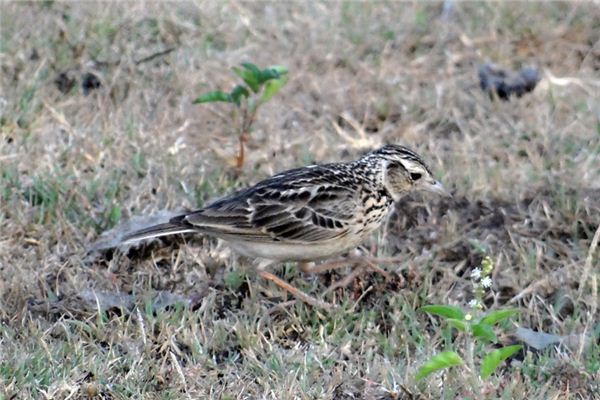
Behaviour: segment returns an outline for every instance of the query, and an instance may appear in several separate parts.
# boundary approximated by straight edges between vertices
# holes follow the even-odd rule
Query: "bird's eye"
[[[420,173],[410,173],[410,176],[413,181],[415,181],[419,180],[422,176],[422,174]]]

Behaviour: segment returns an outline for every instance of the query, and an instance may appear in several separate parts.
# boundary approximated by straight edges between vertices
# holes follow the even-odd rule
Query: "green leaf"
[[[269,67],[270,70],[273,70],[277,72],[280,76],[288,74],[288,68],[283,66],[277,65]]]
[[[256,76],[258,76],[259,75],[261,71],[260,70],[255,64],[246,62],[245,63],[241,63],[242,67],[243,67],[248,71],[249,71]]]
[[[242,69],[237,67],[233,67],[233,71],[248,85],[253,92],[258,93],[260,86],[258,80],[261,72],[254,64],[246,63],[241,64],[246,69]]]
[[[479,324],[474,324],[471,328],[473,334],[476,338],[480,338],[486,340],[490,342],[496,342],[497,338],[493,330],[492,326],[482,322],[478,323]]]
[[[230,94],[220,91],[213,91],[200,96],[193,101],[193,104],[207,103],[212,102],[233,102]]]
[[[265,88],[261,97],[260,103],[266,103],[286,84],[288,79],[286,75],[281,77],[282,78],[270,80],[265,84]]]
[[[262,84],[270,80],[277,79],[278,79],[282,76],[279,73],[274,70],[270,69],[266,69],[261,71],[258,77],[258,81],[261,85]]]
[[[231,91],[230,96],[233,102],[239,107],[240,105],[241,97],[243,96],[247,98],[250,94],[246,87],[245,87],[241,85],[238,85]]]
[[[450,318],[445,321],[451,326],[456,329],[461,331],[464,332],[467,330],[467,324],[462,320],[454,319]]]
[[[268,81],[273,79],[277,79],[281,78],[282,74],[279,73],[276,69],[272,68],[267,68],[263,70],[259,73],[258,79],[261,84]]]
[[[454,366],[461,365],[464,363],[460,356],[455,352],[447,351],[449,352],[443,352],[433,357],[419,368],[416,375],[416,379],[419,380],[425,377],[438,370]]]
[[[484,317],[480,321],[480,323],[484,323],[486,324],[493,325],[503,320],[511,317],[519,313],[519,309],[509,309],[503,310],[493,311],[489,313]]]
[[[259,83],[263,83],[272,80],[281,79],[279,78],[287,77],[288,69],[282,66],[274,66],[265,69],[260,72],[258,79]]]
[[[428,305],[420,308],[420,310],[428,313],[437,315],[442,317],[446,319],[450,319],[463,320],[465,316],[463,311],[459,307],[443,305]]]
[[[499,365],[499,364],[518,351],[523,347],[520,345],[512,345],[495,350],[487,354],[484,358],[481,363],[480,370],[480,377],[484,379],[488,378],[495,370]]]

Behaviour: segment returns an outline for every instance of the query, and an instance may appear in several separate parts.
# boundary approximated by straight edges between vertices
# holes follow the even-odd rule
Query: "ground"
[[[600,312],[598,307],[600,199],[600,8],[594,3],[348,2],[323,3],[227,2],[6,2],[1,2],[0,105],[0,398],[154,398],[377,399],[474,398],[583,399],[600,398]],[[394,260],[380,265],[392,278],[369,272],[323,298],[339,306],[335,311],[322,311],[290,300],[279,288],[259,278],[223,244],[207,237],[178,237],[131,248],[90,251],[101,240],[111,242],[130,226],[197,206],[281,170],[316,162],[350,160],[384,143],[402,143],[418,151],[454,195],[451,200],[418,194],[398,202],[387,226],[364,245],[371,256]],[[497,346],[520,343],[526,346],[483,382],[463,367],[416,380],[418,366],[440,351],[452,349],[464,354],[464,335],[418,309],[427,304],[453,304],[466,310],[473,295],[470,275],[486,255],[493,259],[492,288],[485,293],[486,309],[517,308],[520,313],[503,327]],[[249,138],[243,168],[232,166],[239,145],[226,104],[191,104],[196,97],[212,89],[228,90],[239,82],[230,68],[249,61],[263,67],[276,64],[289,68],[289,83],[259,112]],[[539,68],[541,80],[533,92],[503,101],[480,90],[477,69],[487,61],[515,70],[527,65]],[[350,272],[348,268],[317,276],[305,275],[291,263],[272,272],[314,296]],[[513,335],[518,327],[574,339],[538,350]]]

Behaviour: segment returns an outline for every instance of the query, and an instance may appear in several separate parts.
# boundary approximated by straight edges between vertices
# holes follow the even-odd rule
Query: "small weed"
[[[275,66],[264,69],[260,69],[252,63],[242,63],[241,68],[237,67],[233,68],[234,73],[243,80],[245,85],[237,85],[229,92],[213,91],[200,96],[193,101],[194,104],[221,102],[230,103],[233,107],[231,115],[232,123],[239,138],[239,151],[236,160],[237,169],[244,165],[244,156],[245,144],[248,140],[259,108],[270,100],[288,82],[288,69],[281,66]]]
[[[415,378],[419,380],[439,370],[459,366],[466,365],[467,373],[471,375],[472,391],[481,394],[480,380],[488,379],[502,362],[521,349],[522,345],[512,345],[489,351],[485,350],[488,343],[497,343],[498,339],[494,330],[494,326],[507,319],[516,315],[519,311],[515,309],[498,310],[483,314],[483,298],[486,291],[492,286],[491,274],[493,267],[492,259],[485,257],[482,262],[481,268],[475,268],[472,272],[474,298],[469,302],[470,312],[465,313],[460,307],[445,305],[430,305],[422,307],[422,311],[442,317],[450,327],[464,333],[463,342],[453,343],[454,347],[464,347],[463,352],[467,359],[466,363],[457,351],[445,351],[436,355],[420,367]],[[480,358],[478,373],[475,364],[475,358]]]

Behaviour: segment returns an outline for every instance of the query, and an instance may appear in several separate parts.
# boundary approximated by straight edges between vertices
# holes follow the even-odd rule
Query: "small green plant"
[[[521,349],[522,345],[512,345],[489,351],[486,347],[491,343],[497,343],[497,337],[494,328],[497,324],[519,313],[517,309],[498,310],[485,313],[482,300],[486,290],[490,289],[492,284],[491,275],[493,264],[491,258],[486,256],[483,260],[480,268],[475,268],[471,274],[474,298],[469,302],[470,311],[464,312],[460,307],[445,305],[428,305],[421,308],[422,311],[441,317],[451,327],[465,334],[456,338],[464,338],[464,343],[454,343],[456,348],[464,344],[463,356],[467,359],[466,363],[457,351],[447,351],[437,354],[419,368],[416,377],[419,381],[436,371],[457,366],[466,365],[472,378],[473,390],[478,393],[480,379],[487,379],[503,361]],[[480,358],[478,373],[475,363],[476,356]]]
[[[262,69],[251,63],[242,63],[241,67],[234,67],[233,72],[243,80],[244,84],[237,85],[230,92],[212,91],[200,96],[193,101],[194,104],[221,102],[231,103],[233,107],[231,117],[236,132],[239,138],[239,150],[236,160],[236,167],[241,168],[244,163],[244,152],[245,144],[248,140],[258,109],[267,102],[288,82],[288,69],[282,66],[274,66]]]

